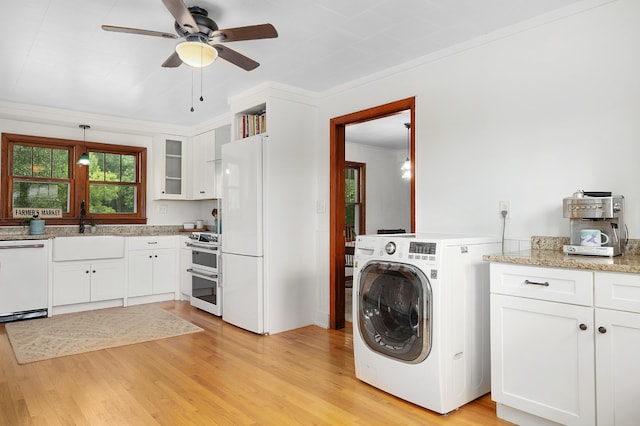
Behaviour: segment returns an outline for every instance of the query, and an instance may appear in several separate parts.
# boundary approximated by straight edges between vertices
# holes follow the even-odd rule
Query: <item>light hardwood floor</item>
[[[159,306],[182,317],[203,328],[204,332],[21,365],[16,363],[4,326],[0,324],[0,425],[24,425],[294,425],[509,425],[495,417],[495,405],[487,395],[446,416],[442,416],[394,397],[355,379],[351,329],[327,330],[312,326],[270,336],[259,336],[227,324],[218,318],[193,308],[187,302],[162,302]]]

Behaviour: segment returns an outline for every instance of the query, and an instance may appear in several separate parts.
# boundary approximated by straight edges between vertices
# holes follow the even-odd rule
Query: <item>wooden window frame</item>
[[[46,218],[47,225],[77,225],[80,219],[80,202],[85,199],[88,213],[90,211],[89,196],[88,166],[81,166],[76,164],[83,152],[100,152],[127,155],[134,155],[136,159],[136,212],[131,214],[125,213],[117,214],[95,214],[87,213],[86,220],[91,216],[100,224],[147,224],[146,209],[146,147],[140,147],[61,139],[7,133],[3,133],[0,148],[0,189],[1,193],[0,202],[0,226],[14,226],[22,224],[22,219],[12,217],[12,199],[11,190],[14,177],[10,173],[12,166],[13,145],[22,145],[60,149],[68,149],[70,153],[69,157],[70,201],[69,212],[64,214],[62,218]]]

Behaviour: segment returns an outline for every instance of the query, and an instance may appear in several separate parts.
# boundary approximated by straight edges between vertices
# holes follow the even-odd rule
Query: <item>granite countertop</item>
[[[0,241],[23,240],[35,240],[52,239],[58,237],[85,237],[109,235],[130,237],[133,236],[153,236],[176,235],[188,235],[192,230],[185,231],[181,225],[176,226],[170,225],[151,226],[145,225],[142,226],[138,225],[125,226],[113,225],[98,225],[96,233],[91,233],[87,225],[85,233],[79,234],[77,226],[45,226],[45,235],[29,235],[29,229],[25,226],[0,228]]]
[[[491,262],[538,266],[568,268],[615,272],[640,273],[640,255],[637,251],[639,240],[630,240],[628,244],[624,255],[613,257],[608,257],[577,255],[569,255],[562,252],[562,245],[568,244],[568,238],[560,237],[532,237],[532,250],[485,255],[484,260]]]

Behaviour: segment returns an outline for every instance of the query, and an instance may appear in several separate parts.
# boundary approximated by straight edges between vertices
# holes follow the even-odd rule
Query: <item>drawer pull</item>
[[[607,330],[604,326],[600,326],[598,329],[599,332],[603,334],[604,334],[608,331]]]
[[[549,282],[545,282],[543,283],[539,282],[531,281],[527,279],[527,280],[524,281],[525,284],[535,285],[547,287],[550,285]]]
[[[588,328],[586,324],[582,323],[579,326],[580,330],[587,330],[587,328]]]

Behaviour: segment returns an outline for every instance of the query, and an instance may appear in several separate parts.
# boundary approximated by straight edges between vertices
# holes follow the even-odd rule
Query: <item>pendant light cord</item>
[[[200,53],[200,95],[199,99],[201,102],[204,101],[203,94],[203,65],[202,67],[203,61],[203,50],[201,46]],[[191,79],[191,106],[190,111],[193,112],[195,111],[194,106],[194,79],[195,67],[190,67],[192,68]]]

